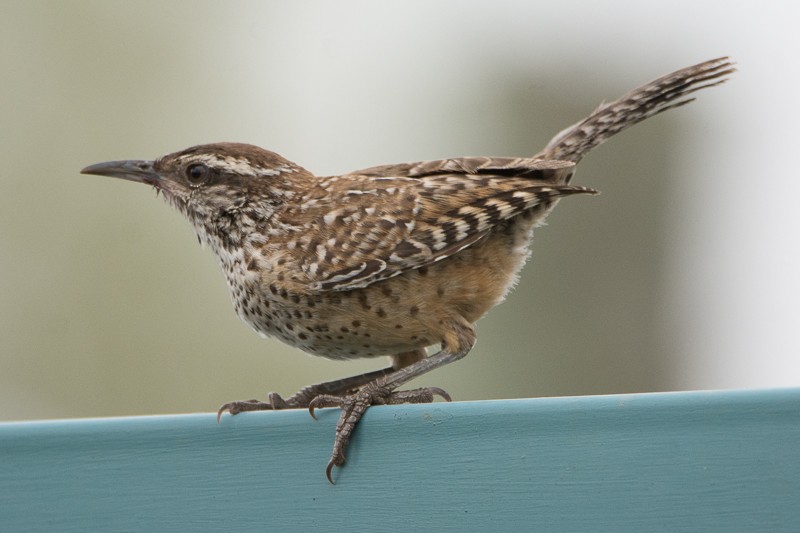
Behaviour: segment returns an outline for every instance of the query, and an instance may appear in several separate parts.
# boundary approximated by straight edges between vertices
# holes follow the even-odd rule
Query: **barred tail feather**
[[[577,163],[591,150],[626,128],[664,111],[684,105],[695,99],[686,97],[696,91],[723,83],[735,69],[727,57],[722,57],[684,68],[664,76],[631,91],[614,101],[600,105],[591,115],[554,136],[545,148],[533,157],[537,159],[550,159],[571,161]]]

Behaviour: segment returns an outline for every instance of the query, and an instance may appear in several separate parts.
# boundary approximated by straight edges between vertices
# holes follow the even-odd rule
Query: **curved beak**
[[[128,160],[125,161],[117,161],[105,162],[91,165],[81,170],[81,174],[91,174],[118,178],[152,185],[156,185],[162,178],[154,171],[154,161]]]

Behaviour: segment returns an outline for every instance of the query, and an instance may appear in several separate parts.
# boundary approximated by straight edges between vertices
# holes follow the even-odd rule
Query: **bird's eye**
[[[207,179],[209,175],[209,170],[207,166],[199,163],[189,165],[186,169],[186,177],[190,185],[194,186],[198,186],[204,183]]]

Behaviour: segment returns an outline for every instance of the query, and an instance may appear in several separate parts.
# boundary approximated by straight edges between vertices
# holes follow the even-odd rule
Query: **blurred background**
[[[263,145],[323,176],[378,164],[466,155],[532,155],[563,128],[584,117],[600,103],[670,71],[722,55],[731,55],[740,69],[727,84],[698,94],[698,102],[637,125],[598,149],[582,162],[575,182],[598,188],[602,196],[565,199],[537,234],[533,257],[511,297],[478,324],[478,345],[466,359],[414,382],[443,387],[459,400],[675,390],[800,386],[800,244],[800,184],[790,156],[797,151],[799,64],[798,8],[790,3],[587,1],[445,1],[141,2],[4,0],[0,6],[0,185],[0,420],[213,411],[225,401],[264,396],[270,389],[288,395],[305,385],[383,367],[383,360],[332,363],[258,336],[236,318],[214,256],[199,247],[189,224],[145,186],[78,173],[86,164],[115,159],[149,159],[202,142],[237,141]]]

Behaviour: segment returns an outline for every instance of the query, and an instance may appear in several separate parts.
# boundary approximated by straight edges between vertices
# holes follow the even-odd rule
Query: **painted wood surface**
[[[324,475],[338,410],[320,410],[317,423],[302,411],[244,414],[214,422],[214,414],[74,420],[0,424],[0,528],[4,531],[699,531],[800,531],[800,389],[705,392],[557,398],[380,407],[369,410],[350,448],[346,467],[335,471],[336,486],[329,485]]]

